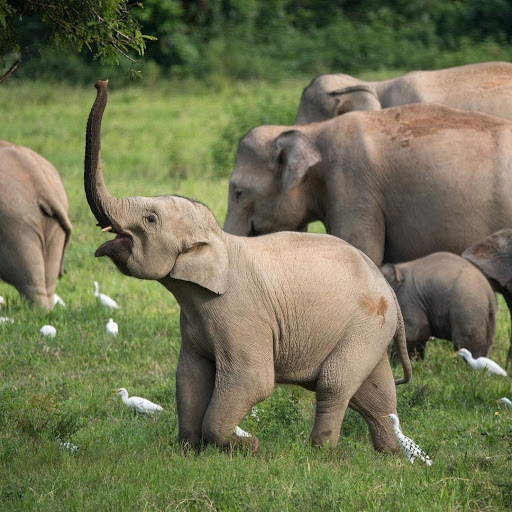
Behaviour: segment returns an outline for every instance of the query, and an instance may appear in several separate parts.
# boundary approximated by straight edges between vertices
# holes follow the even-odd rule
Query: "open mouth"
[[[126,259],[127,253],[130,253],[133,245],[132,237],[126,233],[122,232],[118,232],[113,229],[110,230],[117,235],[115,238],[104,243],[96,250],[95,257],[108,256],[115,260],[122,260]]]

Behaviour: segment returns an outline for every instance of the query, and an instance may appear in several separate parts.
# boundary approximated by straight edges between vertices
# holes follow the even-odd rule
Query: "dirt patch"
[[[382,132],[407,139],[420,137],[448,130],[472,130],[489,133],[508,127],[512,127],[512,123],[482,113],[459,110],[432,104],[412,104],[367,113],[369,123]]]
[[[378,316],[382,316],[382,326],[385,321],[385,315],[387,311],[388,307],[388,302],[382,295],[379,299],[375,299],[367,294],[362,294],[359,299],[359,305],[369,313]]]

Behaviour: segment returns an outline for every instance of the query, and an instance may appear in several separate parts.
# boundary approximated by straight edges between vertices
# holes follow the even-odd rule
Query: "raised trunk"
[[[98,81],[95,85],[97,92],[96,98],[90,112],[87,125],[84,170],[84,183],[86,195],[89,205],[99,224],[103,228],[112,225],[111,215],[116,208],[119,200],[110,194],[105,186],[101,164],[101,156],[100,152],[101,142],[101,122],[103,114],[107,101],[107,89],[108,81]]]

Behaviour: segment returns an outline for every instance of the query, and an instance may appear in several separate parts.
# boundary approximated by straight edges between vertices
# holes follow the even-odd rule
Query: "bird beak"
[[[112,226],[108,226],[103,228],[102,227],[102,232],[107,232],[112,230],[113,228]]]
[[[384,418],[388,418],[390,416],[388,415],[385,415],[380,417]]]
[[[456,352],[452,352],[452,357],[457,356],[458,355],[458,351],[454,351]]]
[[[113,389],[112,392],[112,394],[115,394],[119,393],[120,389]]]

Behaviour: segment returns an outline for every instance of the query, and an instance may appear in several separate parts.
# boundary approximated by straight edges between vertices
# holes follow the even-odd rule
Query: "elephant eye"
[[[238,201],[242,195],[243,191],[241,190],[235,190],[235,199]]]
[[[156,223],[157,220],[155,215],[153,214],[151,214],[146,217],[146,218],[148,222],[149,223],[153,224]]]

